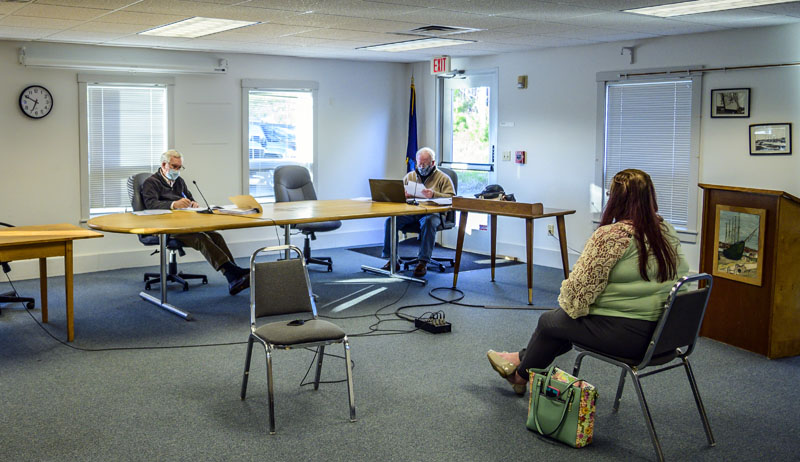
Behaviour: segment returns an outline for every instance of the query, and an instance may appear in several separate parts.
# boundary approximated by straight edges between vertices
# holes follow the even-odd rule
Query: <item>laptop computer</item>
[[[406,199],[404,184],[402,180],[390,179],[369,179],[371,196],[372,200],[378,202],[391,202],[400,203],[413,202],[413,199]]]

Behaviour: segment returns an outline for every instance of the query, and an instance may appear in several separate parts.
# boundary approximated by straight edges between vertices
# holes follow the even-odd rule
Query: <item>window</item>
[[[697,186],[697,128],[695,122],[699,117],[699,82],[694,82],[695,78],[665,79],[657,80],[627,81],[620,82],[607,81],[604,87],[604,117],[602,159],[602,188],[607,192],[614,175],[621,170],[632,168],[643,170],[651,176],[655,186],[660,214],[677,229],[693,233],[696,227]]]
[[[493,70],[460,75],[455,78],[443,78],[439,80],[441,96],[440,112],[441,128],[441,164],[455,170],[459,181],[458,195],[468,196],[481,192],[487,184],[494,182],[496,134],[497,74]]]
[[[82,206],[84,219],[91,215],[124,211],[131,206],[127,190],[127,179],[132,175],[143,172],[155,172],[160,164],[160,155],[170,147],[168,84],[160,83],[145,83],[98,82],[90,78],[80,81]]]
[[[306,168],[313,173],[315,145],[314,126],[314,95],[317,83],[298,82],[297,86],[307,88],[293,88],[285,82],[254,81],[244,80],[243,84],[245,116],[246,124],[244,141],[245,193],[251,195],[260,201],[274,200],[274,191],[273,176],[275,168],[280,165],[298,165]]]

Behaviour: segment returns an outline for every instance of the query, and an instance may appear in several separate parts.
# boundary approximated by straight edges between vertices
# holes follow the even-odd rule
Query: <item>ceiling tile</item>
[[[225,5],[211,3],[182,0],[143,0],[125,8],[124,11],[149,13],[156,14],[183,15],[190,14],[191,16],[210,17],[217,17],[216,13],[225,9]]]
[[[53,29],[41,29],[4,26],[0,26],[0,39],[20,40],[38,39],[49,34],[53,33]]]
[[[29,4],[24,7],[14,12],[14,16],[24,16],[48,18],[80,20],[89,20],[106,14],[109,10],[86,8],[33,4]]]
[[[0,25],[3,25],[17,27],[26,27],[46,29],[68,29],[80,24],[84,21],[61,19],[31,17],[11,16],[7,16],[0,19]]]
[[[112,33],[110,34],[118,33],[121,35],[133,34],[147,30],[150,27],[133,24],[113,23],[107,22],[93,21],[84,23],[72,28],[73,31],[78,31],[102,33]]]
[[[122,37],[129,34],[120,33],[81,31],[71,30],[64,31],[52,34],[45,38],[49,41],[61,41],[73,43],[91,43],[96,44],[105,43]]]
[[[131,4],[136,3],[137,0],[37,0],[36,3],[40,5],[50,5],[74,7],[92,8],[96,9],[113,10],[124,7]]]
[[[106,22],[128,24],[135,24],[153,27],[173,23],[191,17],[190,15],[185,16],[175,15],[152,14],[148,13],[120,11],[103,16],[100,20]]]

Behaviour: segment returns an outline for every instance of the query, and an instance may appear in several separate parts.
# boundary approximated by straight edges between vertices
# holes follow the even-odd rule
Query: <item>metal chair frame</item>
[[[250,333],[248,340],[245,364],[240,396],[243,401],[246,397],[246,393],[254,341],[261,343],[265,350],[266,358],[266,374],[268,389],[269,415],[269,433],[275,435],[273,370],[272,365],[272,354],[275,349],[291,349],[317,347],[317,363],[314,382],[314,390],[318,390],[320,381],[325,346],[342,342],[344,348],[350,416],[350,422],[356,422],[356,413],[349,340],[345,334],[344,338],[307,343],[286,345],[270,343],[256,333],[257,328],[255,307],[257,286],[256,282],[256,258],[260,253],[273,251],[285,253],[289,251],[294,251],[298,257],[297,261],[302,262],[308,293],[303,295],[309,297],[312,311],[313,319],[317,319],[317,310],[308,275],[306,262],[302,257],[302,252],[298,247],[290,245],[281,245],[260,248],[251,255],[250,262],[251,281],[253,281],[250,291]]]
[[[637,396],[658,461],[664,461],[663,450],[655,429],[650,411],[640,383],[641,378],[678,367],[683,366],[687,376],[709,445],[713,448],[716,444],[688,357],[693,352],[698,336],[713,284],[713,279],[709,274],[701,273],[696,275],[680,278],[672,288],[668,297],[663,314],[656,327],[646,352],[641,360],[614,357],[578,344],[573,344],[573,348],[578,351],[573,370],[573,375],[578,376],[583,358],[589,356],[621,368],[617,391],[613,406],[613,412],[618,411],[626,374],[631,377]],[[667,324],[671,317],[681,315],[672,313],[676,303],[683,309],[682,302],[698,292],[705,292],[702,307],[692,307],[696,310],[701,310],[690,342],[686,344],[666,346],[676,348],[669,352],[656,355],[656,351],[663,351],[662,339]],[[692,292],[679,292],[684,284],[701,281],[706,282],[704,287]],[[646,367],[665,366],[657,369],[642,373]],[[677,358],[680,362],[664,366]],[[686,347],[685,352],[681,347]]]
[[[14,290],[2,293],[0,293],[0,304],[17,303],[22,303],[26,309],[30,310],[35,308],[35,302],[34,298],[21,296]],[[6,262],[0,262],[4,273],[10,272],[10,265]],[[10,227],[14,227],[14,225],[2,222],[0,222],[0,226]],[[2,315],[2,309],[0,309],[0,315]]]

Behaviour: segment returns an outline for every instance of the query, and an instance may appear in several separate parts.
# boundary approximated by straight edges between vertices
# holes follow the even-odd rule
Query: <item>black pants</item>
[[[556,357],[569,351],[575,342],[611,355],[629,358],[636,358],[644,355],[655,328],[656,322],[617,317],[590,315],[573,319],[560,308],[542,314],[527,347],[519,352],[521,362],[517,369],[518,376],[528,380],[527,368],[547,368]]]

